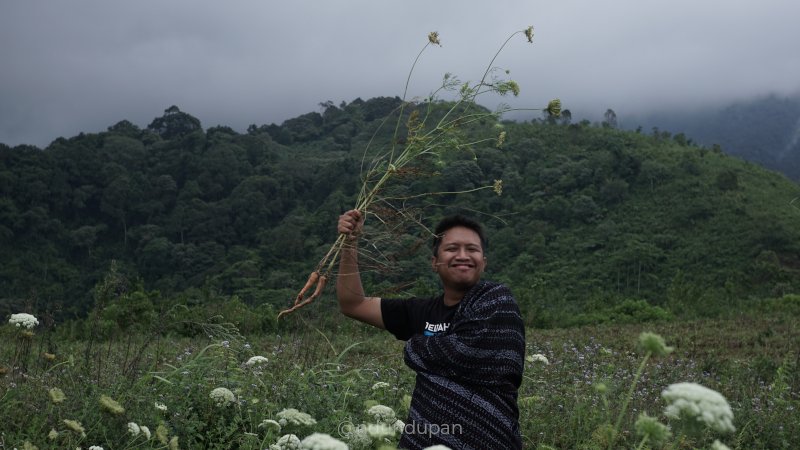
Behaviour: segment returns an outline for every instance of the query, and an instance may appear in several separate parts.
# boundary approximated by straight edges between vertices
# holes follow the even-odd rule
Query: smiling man
[[[341,312],[350,317],[388,331],[405,342],[404,360],[417,374],[408,420],[399,444],[401,448],[420,449],[440,443],[454,449],[518,449],[522,447],[518,421],[517,392],[522,379],[525,343],[523,322],[514,298],[504,285],[480,280],[488,260],[485,254],[487,243],[481,224],[462,216],[448,216],[437,225],[433,241],[432,269],[439,275],[443,290],[441,295],[431,298],[392,299],[365,296],[358,267],[357,240],[363,225],[363,215],[358,210],[351,210],[339,217],[338,231],[349,236],[341,255],[336,287]]]

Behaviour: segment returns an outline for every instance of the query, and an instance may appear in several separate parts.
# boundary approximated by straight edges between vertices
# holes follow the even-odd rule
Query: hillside
[[[521,123],[486,120],[462,132],[495,137],[501,129],[508,136],[501,148],[489,142],[410,171],[388,193],[410,200],[384,204],[378,213],[387,223],[372,219],[365,251],[374,257],[365,278],[367,289],[379,295],[432,292],[437,286],[428,269],[428,235],[409,215],[430,228],[445,212],[466,211],[485,221],[490,237],[488,276],[509,283],[534,324],[597,322],[607,314],[716,315],[731,307],[760,298],[800,292],[800,210],[793,200],[800,196],[800,187],[781,175],[733,157],[660,134],[648,135],[587,124]],[[368,141],[377,149],[390,140],[392,128],[379,125],[400,104],[397,98],[378,98],[323,108],[276,125],[251,126],[244,135],[222,126],[204,129],[197,119],[173,106],[144,129],[122,120],[104,132],[56,140],[46,148],[0,146],[0,314],[28,305],[64,316],[82,316],[93,304],[92,290],[115,259],[131,284],[166,295],[200,300],[210,295],[237,296],[246,303],[286,306],[335,235],[335,217],[352,206]],[[486,189],[469,194],[415,198],[421,192],[448,192],[490,185],[502,179],[501,197]]]
[[[646,130],[658,129],[662,132],[684,135],[700,144],[710,147],[718,144],[725,153],[737,156],[783,173],[795,181],[800,181],[800,96],[782,97],[771,95],[696,111],[664,112],[644,117],[629,118],[626,122],[632,125],[641,126]]]

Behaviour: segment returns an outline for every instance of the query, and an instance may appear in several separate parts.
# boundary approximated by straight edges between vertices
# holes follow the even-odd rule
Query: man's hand
[[[339,217],[337,229],[340,234],[346,234],[350,240],[355,240],[361,233],[363,229],[364,217],[360,211],[354,209],[346,212]]]

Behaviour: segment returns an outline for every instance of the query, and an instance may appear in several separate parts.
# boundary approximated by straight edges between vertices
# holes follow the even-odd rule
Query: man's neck
[[[466,291],[445,288],[444,290],[443,301],[446,306],[454,306],[458,304],[462,300],[466,293]]]

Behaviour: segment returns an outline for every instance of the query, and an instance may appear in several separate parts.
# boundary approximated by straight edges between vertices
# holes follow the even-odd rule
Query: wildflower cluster
[[[283,427],[288,425],[299,426],[314,426],[317,422],[313,417],[307,413],[301,412],[294,408],[287,408],[289,409],[284,409],[277,414],[279,424]]]
[[[57,404],[61,403],[66,400],[66,396],[62,390],[56,387],[57,388],[51,388],[48,392],[48,394],[52,403]]]
[[[236,401],[236,397],[233,392],[228,389],[224,387],[218,387],[211,391],[209,396],[215,403],[219,407],[224,407]]]
[[[368,415],[372,417],[377,423],[389,424],[393,424],[396,420],[396,415],[393,409],[387,406],[383,405],[377,405],[370,407],[367,411]]]
[[[301,441],[301,445],[302,449],[313,450],[347,450],[348,446],[343,442],[327,434],[321,433],[313,433]]]
[[[263,428],[268,431],[273,431],[279,434],[282,428],[280,424],[276,421],[271,419],[265,419],[259,424],[258,428]]]
[[[687,383],[670,384],[663,392],[662,397],[668,404],[664,412],[666,416],[677,419],[686,418],[705,425],[719,432],[724,433],[736,431],[733,425],[733,413],[726,399],[718,392],[695,383]]]
[[[144,436],[147,441],[151,438],[151,432],[147,426],[141,425],[141,426],[134,422],[129,422],[127,425],[128,432],[134,437],[138,437],[140,435]]]
[[[534,354],[526,357],[526,361],[530,363],[533,363],[540,362],[546,365],[549,365],[549,361],[547,357],[541,354]]]
[[[9,323],[19,328],[24,328],[30,330],[40,323],[37,318],[30,314],[24,313],[20,313],[18,314],[12,314],[9,320]]]
[[[254,356],[250,358],[249,358],[245,365],[250,366],[258,365],[263,363],[267,363],[268,361],[267,357],[261,356]]]
[[[666,442],[671,436],[671,432],[669,426],[662,424],[655,418],[651,417],[645,413],[641,413],[633,426],[640,437],[647,439],[647,441],[654,445],[660,445]]]
[[[269,450],[297,450],[301,449],[301,441],[296,435],[292,434],[287,434],[278,439],[278,441],[274,444],[269,446]]]
[[[105,410],[110,413],[116,415],[122,415],[125,411],[124,407],[116,401],[110,397],[105,395],[101,395],[99,402],[100,406]]]
[[[371,388],[372,390],[376,390],[385,389],[390,387],[390,384],[386,382],[379,381],[374,384],[373,385]]]
[[[674,348],[666,345],[665,341],[660,335],[650,332],[642,332],[639,337],[638,347],[642,350],[650,353],[654,356],[665,356],[668,354],[673,352]]]

